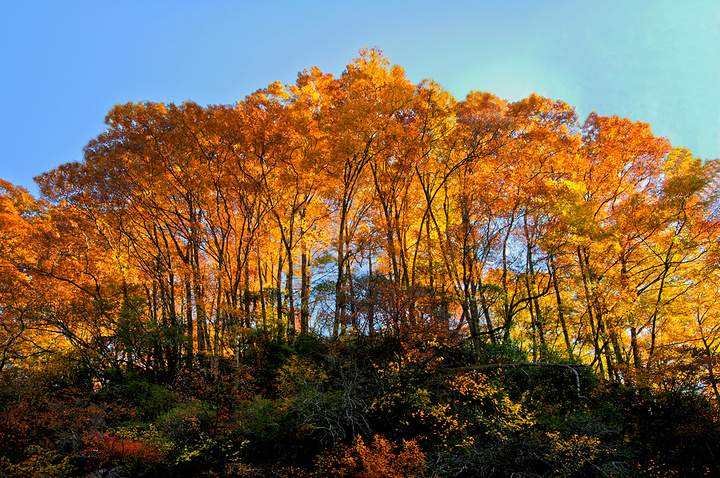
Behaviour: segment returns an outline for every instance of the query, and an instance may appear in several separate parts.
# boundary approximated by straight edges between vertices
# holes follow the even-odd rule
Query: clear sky
[[[194,1],[1,0],[0,5],[0,178],[37,192],[32,178],[61,164],[82,159],[82,147],[104,130],[104,117],[115,104],[143,101],[210,104],[230,104],[274,81],[293,83],[299,70],[314,66],[338,76],[363,46],[378,46],[392,63],[404,67],[411,82],[432,78],[460,100],[471,90],[483,90],[514,102],[534,93],[573,104],[582,120],[592,111],[649,123],[656,135],[668,137],[674,146],[684,146],[701,158],[720,158],[720,0],[626,0],[364,1],[216,0]]]

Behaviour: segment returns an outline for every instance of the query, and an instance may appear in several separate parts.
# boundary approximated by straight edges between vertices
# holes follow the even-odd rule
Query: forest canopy
[[[441,358],[456,375],[443,378],[444,396],[474,396],[504,418],[506,428],[482,432],[507,436],[533,414],[512,408],[523,400],[481,379],[483,367],[494,378],[503,365],[564,377],[576,400],[587,393],[589,378],[633,390],[689,392],[716,404],[720,399],[715,368],[720,344],[720,261],[718,160],[704,161],[652,134],[650,125],[593,113],[581,123],[570,104],[534,95],[513,103],[479,90],[458,101],[432,80],[415,85],[377,49],[364,49],[338,78],[314,68],[300,72],[295,84],[274,83],[231,105],[131,103],[114,107],[106,117],[107,130],[86,145],[83,161],[65,164],[36,178],[42,197],[34,198],[21,188],[0,181],[0,369],[6,387],[16,386],[33,370],[47,370],[54,378],[85,383],[88,393],[107,392],[118,376],[141,376],[156,388],[198,371],[227,379],[228,393],[243,403],[307,393],[319,400],[331,378],[351,374],[327,348],[393,344],[393,361],[366,365],[385,385],[383,400],[360,395],[369,411],[420,419],[425,435],[394,430],[409,441],[395,450],[390,429],[374,435],[377,425],[355,408],[313,436],[323,447],[343,443],[346,461],[384,450],[406,464],[427,453],[444,464],[455,451],[435,456],[437,442],[473,448],[470,418],[453,424],[449,410],[430,412],[430,394],[415,412],[391,399],[404,386],[422,390],[416,370],[442,370]],[[107,451],[108,434],[86,438],[84,447]],[[213,402],[208,420],[234,412],[218,402]],[[311,342],[325,359],[297,352]],[[581,448],[597,458],[599,447],[586,441]],[[410,467],[397,476],[421,476],[422,470]],[[323,455],[326,464],[343,462],[337,455]],[[18,463],[28,455],[19,451],[8,462]],[[4,429],[15,426],[6,413]],[[463,476],[451,466],[446,476]],[[580,466],[577,476],[593,476]]]

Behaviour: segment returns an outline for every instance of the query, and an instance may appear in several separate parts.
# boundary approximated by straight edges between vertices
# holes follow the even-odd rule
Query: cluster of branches
[[[608,378],[630,380],[662,363],[674,363],[689,352],[712,376],[720,323],[716,307],[718,276],[717,162],[702,162],[651,133],[647,124],[592,113],[582,125],[570,105],[533,95],[514,104],[480,91],[459,102],[431,80],[415,86],[377,50],[365,50],[336,78],[315,68],[300,73],[294,85],[271,84],[236,104],[211,106],[142,103],[116,106],[107,116],[107,130],[87,144],[84,161],[66,164],[37,178],[45,202],[36,200],[5,182],[2,200],[2,340],[3,362],[54,346],[55,341],[37,338],[50,332],[86,352],[89,360],[126,362],[155,371],[173,370],[198,358],[239,357],[257,331],[281,336],[315,333],[331,336],[406,334],[428,330],[466,332],[476,345],[514,340],[524,343],[538,362],[560,357],[587,362]]]

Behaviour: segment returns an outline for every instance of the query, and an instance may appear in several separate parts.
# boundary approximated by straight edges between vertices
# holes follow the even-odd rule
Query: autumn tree
[[[414,85],[376,49],[365,49],[337,79],[315,68],[301,72],[293,85],[271,84],[233,105],[210,106],[145,103],[116,106],[107,117],[108,130],[89,143],[83,162],[66,164],[39,178],[42,192],[55,208],[56,227],[66,227],[85,242],[86,273],[79,285],[109,264],[121,272],[100,280],[89,298],[116,301],[105,322],[127,341],[125,354],[147,366],[170,370],[210,358],[215,368],[223,356],[233,355],[237,365],[252,345],[253,329],[285,341],[294,332],[327,331],[331,335],[390,333],[399,336],[431,329],[467,333],[477,351],[486,343],[520,342],[540,361],[559,353],[569,359],[588,360],[609,378],[630,379],[652,364],[655,353],[670,343],[674,325],[687,320],[684,297],[711,272],[703,264],[712,256],[717,204],[708,194],[710,167],[652,134],[647,125],[592,114],[581,127],[570,105],[534,95],[514,103],[477,91],[458,102],[431,80]],[[80,262],[67,261],[55,281],[80,272]]]
[[[36,266],[38,261],[37,252],[32,246],[37,229],[37,223],[44,210],[41,203],[37,203],[27,191],[0,180],[0,248],[0,370],[4,370],[6,364],[29,357],[38,350],[33,346],[36,334],[35,328],[41,325],[38,319],[42,312],[46,289],[33,282],[32,268]]]

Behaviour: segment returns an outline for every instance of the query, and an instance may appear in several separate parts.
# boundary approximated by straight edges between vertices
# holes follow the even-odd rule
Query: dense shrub
[[[218,362],[216,368],[194,367],[180,369],[169,384],[156,383],[130,370],[116,369],[99,382],[62,363],[31,369],[9,368],[0,375],[0,471],[10,477],[33,476],[85,476],[98,470],[121,469],[134,476],[213,477],[229,476],[266,477],[384,476],[481,477],[585,477],[710,476],[720,473],[720,418],[716,404],[694,390],[659,389],[599,380],[589,368],[576,364],[531,365],[516,345],[470,343],[451,335],[418,334],[401,342],[389,335],[335,341],[316,337],[256,342],[240,362]]]

